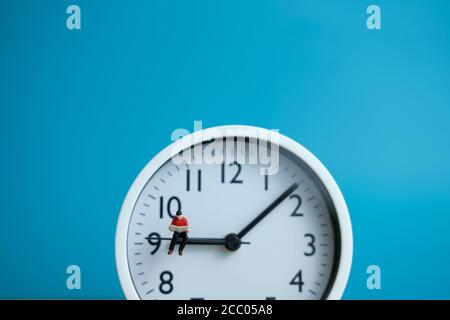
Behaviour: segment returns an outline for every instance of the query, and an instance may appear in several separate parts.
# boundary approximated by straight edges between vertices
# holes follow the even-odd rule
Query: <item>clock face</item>
[[[276,174],[266,175],[259,164],[240,163],[228,158],[224,162],[211,164],[210,154],[204,154],[201,163],[186,162],[178,164],[168,158],[148,177],[142,177],[138,191],[129,206],[125,222],[126,228],[118,229],[118,238],[122,239],[123,254],[116,255],[119,263],[127,266],[121,275],[122,286],[126,282],[128,292],[133,292],[131,298],[148,299],[317,299],[326,298],[333,287],[339,267],[341,251],[341,230],[335,206],[327,189],[314,171],[301,158],[279,145],[279,166]],[[189,237],[182,256],[178,255],[178,243],[172,255],[167,255],[172,234],[168,227],[179,209],[187,219],[190,227]],[[257,140],[246,139],[246,150],[252,150]],[[211,142],[203,143],[199,144],[203,150]]]

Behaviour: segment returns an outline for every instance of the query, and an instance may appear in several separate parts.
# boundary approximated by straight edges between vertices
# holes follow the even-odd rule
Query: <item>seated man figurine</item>
[[[172,255],[178,236],[181,240],[179,247],[179,255],[183,255],[183,251],[186,244],[188,238],[187,233],[189,232],[188,221],[183,215],[181,211],[177,211],[176,215],[173,219],[170,226],[169,225],[169,230],[173,231],[173,236],[169,248],[168,255]]]

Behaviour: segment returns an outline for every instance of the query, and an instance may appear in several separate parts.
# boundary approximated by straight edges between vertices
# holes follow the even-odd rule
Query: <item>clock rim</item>
[[[179,152],[192,146],[216,138],[223,138],[228,136],[245,137],[256,139],[264,137],[276,136],[275,142],[280,146],[299,158],[311,169],[323,185],[334,205],[340,237],[340,245],[339,260],[333,268],[337,268],[333,283],[325,299],[336,300],[341,298],[349,278],[352,263],[353,249],[353,238],[351,222],[347,206],[342,193],[336,182],[324,165],[308,150],[299,143],[276,131],[248,125],[226,125],[203,129],[189,134],[167,146],[148,162],[138,175],[132,184],[126,196],[121,208],[116,229],[115,242],[115,251],[116,267],[122,289],[127,299],[134,300],[140,299],[135,287],[130,273],[127,255],[127,239],[129,222],[135,205],[141,192],[150,178],[155,174],[158,169]]]

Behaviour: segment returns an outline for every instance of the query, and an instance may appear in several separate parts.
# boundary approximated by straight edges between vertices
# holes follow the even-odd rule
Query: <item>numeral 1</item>
[[[268,189],[269,179],[268,179],[269,177],[267,173],[264,175],[264,190],[267,191]]]

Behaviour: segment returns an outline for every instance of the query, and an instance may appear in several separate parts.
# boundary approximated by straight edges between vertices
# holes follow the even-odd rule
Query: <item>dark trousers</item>
[[[188,237],[186,232],[180,232],[182,233],[176,232],[174,232],[173,235],[172,239],[170,243],[169,250],[173,251],[174,250],[177,239],[177,238],[181,238],[181,241],[179,247],[179,251],[183,251],[187,241]]]

